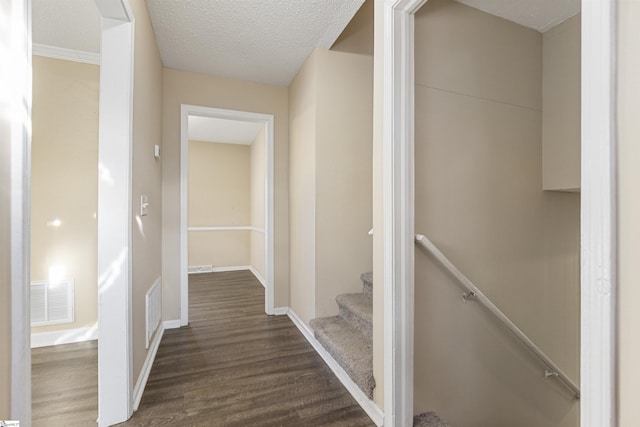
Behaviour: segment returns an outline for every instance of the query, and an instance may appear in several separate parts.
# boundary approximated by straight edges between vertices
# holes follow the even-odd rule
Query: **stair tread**
[[[316,338],[343,368],[355,383],[372,399],[375,382],[373,378],[372,353],[372,341],[338,315],[330,317],[312,319],[310,323]]]
[[[450,427],[450,425],[441,419],[438,415],[433,412],[428,412],[418,415],[414,416],[413,425],[415,427]]]
[[[341,294],[336,297],[336,301],[339,306],[343,307],[356,316],[371,324],[372,322],[372,311],[373,303],[372,298],[370,295],[363,293],[355,293],[351,294]]]

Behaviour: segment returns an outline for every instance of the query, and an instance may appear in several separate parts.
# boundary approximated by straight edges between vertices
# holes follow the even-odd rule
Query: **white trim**
[[[414,134],[414,14],[427,0],[386,0],[384,5],[383,106],[382,180],[383,184],[383,278],[385,323],[384,330],[384,383],[385,427],[401,427],[412,425],[413,414],[414,336],[413,330],[414,294],[414,168],[413,164]]]
[[[156,355],[164,333],[164,324],[161,322],[154,334],[147,356],[133,390],[133,397],[134,401],[133,406],[133,411],[137,411],[145,389]]]
[[[344,370],[316,339],[312,331],[297,315],[290,307],[287,311],[287,315],[329,367],[347,390],[377,426],[383,426],[384,414],[377,404],[368,398],[364,393],[353,381]]]
[[[266,284],[265,280],[259,272],[252,266],[250,266],[249,269],[252,273],[258,280],[261,284],[262,286],[266,288]]]
[[[54,331],[34,333],[31,334],[31,348],[35,348],[59,345],[97,340],[99,334],[97,324],[92,326],[70,329],[66,329]]]
[[[251,267],[247,265],[243,266],[237,266],[219,267],[215,267],[213,268],[213,272],[224,272],[237,271],[250,270]]]
[[[204,231],[254,231],[262,233],[265,233],[265,229],[260,228],[251,226],[198,226],[196,227],[188,227],[187,231],[191,232]]]
[[[180,291],[181,298],[180,303],[181,322],[183,326],[188,324],[188,179],[189,150],[188,121],[189,115],[204,117],[230,119],[251,122],[262,122],[265,126],[266,177],[265,182],[265,260],[265,313],[274,314],[274,220],[274,116],[270,114],[264,114],[200,106],[181,104],[181,135],[180,158]],[[213,271],[230,271],[215,269]],[[255,231],[261,231],[257,227]]]
[[[33,55],[82,63],[100,65],[100,54],[98,53],[77,50],[64,48],[37,43],[33,43]]]
[[[288,315],[290,310],[288,307],[276,307],[275,309],[274,307],[274,311],[273,315],[279,316],[284,315]]]
[[[133,412],[132,315],[131,235],[132,211],[131,207],[132,175],[132,154],[134,46],[135,22],[104,17],[105,10],[120,16],[133,17],[128,0],[101,0],[102,21],[99,123],[99,148],[98,225],[98,325],[102,325],[98,345],[98,427],[113,425],[127,420]]]
[[[616,218],[617,213],[616,194],[616,93],[615,76],[616,2],[612,0],[582,0],[582,93],[581,226],[581,401],[581,427],[613,427],[617,425],[617,383],[616,379],[617,355],[617,335],[616,312],[617,285],[616,280],[617,259]]]
[[[3,17],[2,35],[3,59],[8,65],[0,67],[3,80],[0,84],[0,108],[8,115],[1,118],[11,123],[11,134],[10,141],[1,143],[10,145],[11,160],[10,167],[10,226],[11,346],[10,352],[11,373],[10,378],[11,400],[9,417],[21,421],[21,425],[31,427],[31,374],[29,286],[30,277],[30,205],[32,89],[31,25],[31,0],[11,0],[2,8],[8,12],[8,16]]]
[[[180,319],[176,319],[174,320],[166,320],[162,322],[164,330],[175,329],[180,328],[181,326],[181,321]]]

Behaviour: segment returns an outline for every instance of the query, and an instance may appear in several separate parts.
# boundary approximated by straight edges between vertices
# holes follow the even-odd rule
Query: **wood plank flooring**
[[[190,326],[166,331],[157,354],[140,407],[131,419],[120,426],[269,426],[314,427],[319,426],[354,427],[374,425],[289,319],[283,316],[268,316],[264,314],[264,289],[249,271],[240,271],[194,275],[190,277]]]
[[[249,271],[194,275],[190,279],[190,326],[166,331],[157,354],[140,407],[133,417],[121,426],[270,426],[313,427],[317,426],[354,427],[374,425],[288,318],[284,316],[265,316],[264,311],[264,289]],[[96,425],[97,411],[97,341],[32,349],[33,427],[88,427]]]
[[[32,427],[87,427],[96,425],[98,400],[97,341],[85,342],[32,349]]]

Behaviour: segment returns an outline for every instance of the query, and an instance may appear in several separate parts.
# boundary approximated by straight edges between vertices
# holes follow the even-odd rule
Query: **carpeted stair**
[[[363,273],[360,277],[363,283],[363,293],[343,294],[339,295],[335,298],[339,308],[339,314],[335,316],[312,319],[310,325],[314,332],[314,336],[365,394],[372,400],[375,381],[373,376],[372,355],[372,296],[373,292],[372,273]],[[451,427],[443,421],[433,412],[429,412],[414,417],[414,427]]]
[[[363,292],[361,293],[339,295],[336,299],[339,307],[339,316],[312,319],[310,325],[314,332],[315,337],[331,355],[365,394],[372,400],[375,381],[373,375],[372,354],[372,273],[365,273],[360,276],[363,283]]]
[[[421,414],[414,417],[413,424],[414,427],[449,427],[451,426],[440,418],[433,412],[429,412],[427,413]]]

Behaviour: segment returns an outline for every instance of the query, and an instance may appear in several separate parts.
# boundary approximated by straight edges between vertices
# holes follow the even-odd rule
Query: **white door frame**
[[[127,420],[133,412],[132,322],[131,228],[132,224],[132,142],[133,119],[132,115],[134,58],[134,15],[127,0],[95,0],[102,17],[99,117],[98,176],[98,318],[99,335],[98,346],[98,426],[109,426]]]
[[[265,167],[265,260],[265,312],[269,315],[275,314],[274,307],[274,159],[274,115],[184,104],[181,104],[181,134],[180,157],[180,297],[180,323],[182,327],[188,324],[188,181],[189,149],[188,116],[194,116],[263,123],[265,127]]]
[[[10,417],[21,421],[21,425],[31,427],[31,361],[30,338],[30,221],[31,141],[32,73],[31,44],[31,0],[9,0],[3,6],[3,11],[8,13],[3,27],[0,47],[5,51],[5,67],[0,67],[0,111],[9,115],[2,117],[3,121],[9,118],[11,122],[11,138],[6,142],[11,153],[10,180],[10,214],[11,304],[11,399]]]
[[[614,427],[616,423],[616,266],[616,212],[615,113],[615,0],[582,0],[582,127],[581,237],[581,427]],[[384,15],[384,114],[383,161],[384,256],[385,328],[385,427],[410,427],[413,413],[413,367],[414,181],[413,160],[414,138],[414,14],[427,0],[385,0]]]

